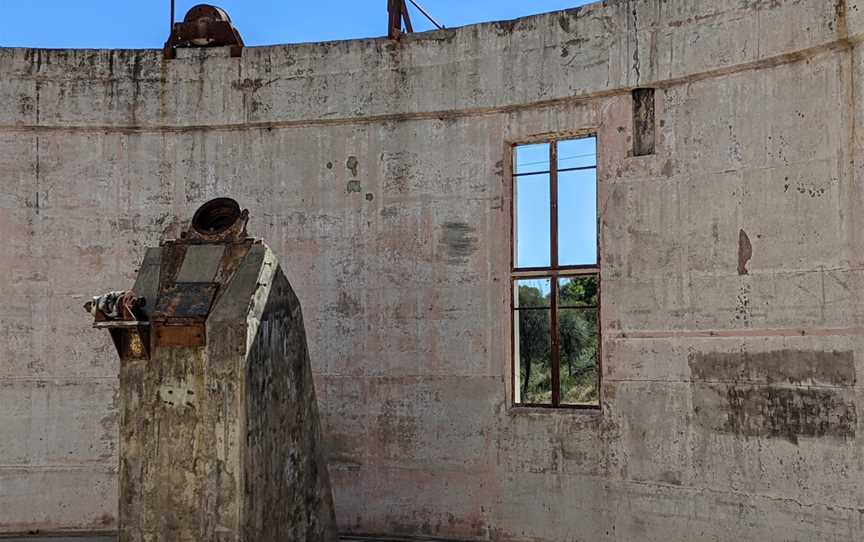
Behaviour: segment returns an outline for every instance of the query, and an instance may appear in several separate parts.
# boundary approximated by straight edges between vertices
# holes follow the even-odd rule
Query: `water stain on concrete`
[[[460,222],[448,222],[443,224],[443,232],[440,243],[442,249],[447,255],[448,260],[452,263],[458,263],[466,261],[477,249],[477,238],[473,235],[475,230],[466,223]]]
[[[694,419],[696,424],[711,431],[748,437],[782,439],[797,445],[801,437],[850,439],[855,437],[857,425],[857,411],[853,393],[822,388],[784,388],[772,386],[743,386],[697,385],[693,389]]]
[[[362,312],[362,307],[358,299],[344,292],[341,292],[336,307],[337,312],[341,315],[348,318],[356,316]]]
[[[824,438],[853,438],[857,432],[857,412],[854,396],[856,377],[853,351],[821,351],[781,350],[754,354],[742,353],[693,353],[688,360],[691,372],[694,419],[697,425],[715,432],[751,437],[783,439],[796,444],[801,437]]]
[[[794,350],[790,349],[757,353],[737,352],[694,352],[689,355],[688,361],[693,381],[710,382],[780,384],[816,384],[851,387],[856,384],[856,375],[854,353],[850,351],[832,351]]]
[[[347,169],[351,172],[352,176],[358,176],[359,164],[358,159],[354,156],[350,156],[347,161],[346,164]]]

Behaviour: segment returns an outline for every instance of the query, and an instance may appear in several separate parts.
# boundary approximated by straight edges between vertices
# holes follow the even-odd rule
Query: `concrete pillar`
[[[109,328],[120,355],[121,423],[119,528],[121,541],[331,541],[337,539],[330,485],[322,448],[318,413],[300,305],[274,254],[265,244],[246,235],[247,214],[232,200],[218,199],[201,206],[184,236],[148,250],[132,291],[107,294],[86,305],[96,318],[95,326]]]

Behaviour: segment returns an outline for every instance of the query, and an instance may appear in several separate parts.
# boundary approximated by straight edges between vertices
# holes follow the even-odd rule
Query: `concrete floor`
[[[0,542],[117,542],[117,536],[101,535],[97,536],[91,535],[80,535],[72,536],[68,535],[56,536],[44,535],[8,538],[0,535]],[[393,538],[383,539],[376,539],[361,537],[344,537],[340,539],[344,542],[408,542]],[[434,540],[428,539],[424,539],[428,542],[435,542]]]

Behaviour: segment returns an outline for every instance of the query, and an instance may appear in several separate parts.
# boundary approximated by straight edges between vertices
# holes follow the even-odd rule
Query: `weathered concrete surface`
[[[194,305],[173,293],[180,287],[211,285],[208,281],[221,283],[215,301],[208,297],[202,317],[206,318],[206,341],[180,346],[159,344],[160,328],[152,321],[153,349],[149,359],[122,359],[120,363],[120,466],[119,539],[123,542],[172,540],[336,542],[337,534],[332,497],[300,304],[273,254],[265,245],[249,240],[198,245],[172,241],[147,251],[135,288],[155,314],[166,307]],[[148,286],[154,276],[159,283]]]
[[[860,441],[864,340],[864,191],[860,183],[863,2],[857,0],[705,1],[619,0],[562,13],[412,36],[400,44],[371,40],[247,49],[239,61],[220,51],[181,51],[181,59],[163,65],[158,52],[0,50],[0,224],[2,228],[0,346],[4,369],[0,391],[0,529],[85,528],[115,521],[116,366],[107,337],[93,337],[79,315],[82,293],[131,281],[131,262],[207,198],[228,193],[251,208],[251,230],[272,242],[304,304],[333,479],[337,517],[344,531],[517,541],[608,540],[856,540],[862,537],[864,455]],[[603,388],[600,414],[509,410],[510,143],[539,134],[598,133],[603,295]],[[632,87],[656,86],[656,154],[632,158]]]

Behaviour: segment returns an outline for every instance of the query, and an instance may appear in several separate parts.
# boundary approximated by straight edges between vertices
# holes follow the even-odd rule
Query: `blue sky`
[[[160,48],[167,37],[170,0],[0,0],[0,47],[89,48]],[[224,8],[229,14],[248,45],[307,42],[379,36],[386,34],[387,0],[315,0],[302,2],[287,0],[215,0],[214,4]],[[509,19],[531,14],[570,8],[591,3],[585,0],[418,0],[441,24],[452,27],[485,21]],[[410,5],[415,30],[425,30],[433,27]],[[177,18],[181,19],[188,9],[199,2],[177,0]]]
[[[585,138],[558,142],[558,234],[559,266],[597,264],[597,209],[596,170],[577,169],[596,165],[596,138]],[[550,184],[549,143],[519,146],[515,148],[516,198],[516,267],[548,267],[550,263]]]

